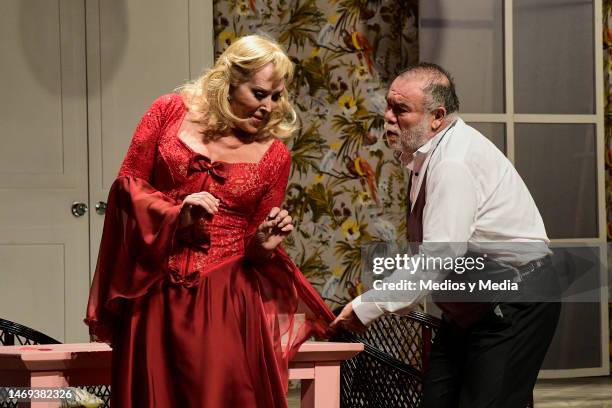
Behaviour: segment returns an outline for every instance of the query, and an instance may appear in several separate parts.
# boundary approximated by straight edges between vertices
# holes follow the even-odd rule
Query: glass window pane
[[[426,0],[420,2],[419,60],[439,64],[450,72],[455,79],[462,112],[483,113],[504,113],[503,32],[503,5],[501,0]]]
[[[477,130],[481,133],[497,146],[502,153],[506,154],[506,140],[505,123],[496,123],[474,122],[468,122],[467,124],[471,126]]]
[[[595,126],[591,124],[516,124],[515,129],[515,164],[531,193],[542,215],[549,238],[590,238],[598,236],[597,221],[597,184],[595,142]]]
[[[595,108],[594,89],[594,21],[593,0],[513,0],[514,76],[514,91],[515,109],[516,113],[583,114],[594,113]]]
[[[542,368],[547,370],[564,369],[580,369],[598,367],[602,365],[601,346],[601,311],[599,303],[578,303],[568,302],[563,304],[560,319],[554,336],[546,355]]]

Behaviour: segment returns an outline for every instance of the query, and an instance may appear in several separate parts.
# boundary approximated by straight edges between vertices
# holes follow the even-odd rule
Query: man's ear
[[[441,130],[441,126],[444,124],[444,120],[446,116],[446,109],[443,107],[439,107],[432,111],[433,119],[432,123],[431,124],[431,130],[433,131],[437,131]]]

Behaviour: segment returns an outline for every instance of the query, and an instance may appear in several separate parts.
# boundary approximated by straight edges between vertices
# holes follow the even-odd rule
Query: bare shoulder
[[[254,143],[260,151],[264,152],[271,148],[276,142],[279,139],[275,138],[271,138],[266,140],[260,141]]]

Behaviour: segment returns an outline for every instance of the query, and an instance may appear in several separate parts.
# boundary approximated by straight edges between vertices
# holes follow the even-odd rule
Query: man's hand
[[[339,328],[343,328],[350,331],[358,333],[362,333],[366,331],[367,327],[360,321],[353,309],[352,303],[348,303],[341,312],[331,324],[330,327],[331,330],[335,330]]]

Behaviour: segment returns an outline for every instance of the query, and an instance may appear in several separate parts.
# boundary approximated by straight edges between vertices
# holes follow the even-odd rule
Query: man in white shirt
[[[505,266],[516,274],[516,281],[521,281],[528,273],[550,270],[549,242],[541,216],[525,184],[507,158],[485,137],[462,121],[456,114],[459,104],[452,79],[447,72],[435,64],[421,63],[406,70],[393,81],[388,92],[385,119],[388,142],[392,148],[400,151],[402,161],[412,172],[410,196],[411,209],[407,224],[411,241],[422,242],[421,248],[448,243],[446,250],[456,257],[472,254],[486,254],[489,261]],[[523,408],[527,406],[541,365],[557,324],[560,308],[559,303],[463,303],[439,302],[444,322],[434,344],[424,386],[423,407],[502,407]],[[332,326],[360,332],[371,322],[385,313],[406,312],[417,305],[426,291],[411,291],[400,299],[385,301],[372,296],[370,291],[355,299],[345,307]],[[399,269],[383,282],[399,282],[421,276],[422,271]]]

